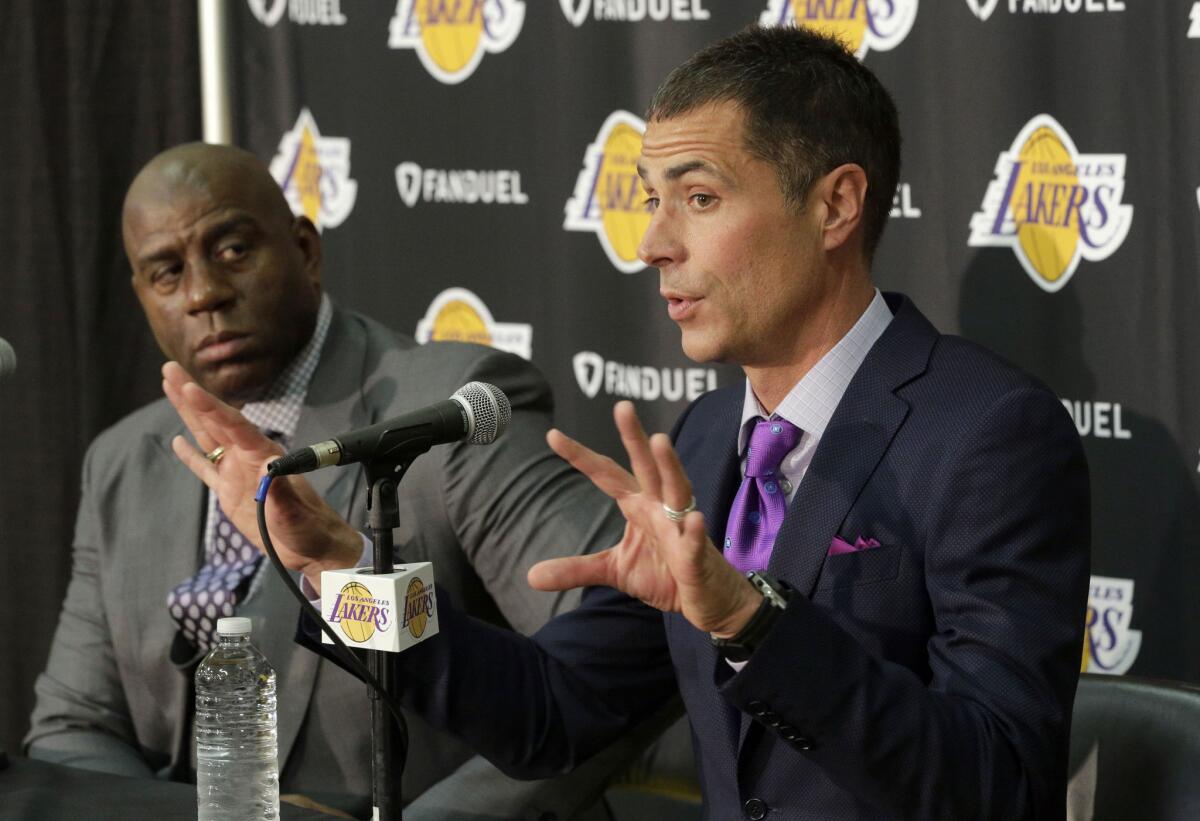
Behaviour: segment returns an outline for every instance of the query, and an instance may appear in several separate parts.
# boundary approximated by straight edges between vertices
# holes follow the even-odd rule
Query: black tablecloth
[[[195,821],[197,814],[195,787],[190,785],[124,777],[66,767],[41,761],[10,757],[6,768],[0,770],[0,818],[4,821],[82,821]],[[281,803],[281,821],[330,821],[334,816]]]

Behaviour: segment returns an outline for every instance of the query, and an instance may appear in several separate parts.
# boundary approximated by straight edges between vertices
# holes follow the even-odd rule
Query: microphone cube
[[[438,633],[438,624],[432,565],[428,561],[397,566],[391,574],[375,575],[371,567],[322,572],[321,616],[341,635],[348,646],[391,652],[400,652]],[[322,632],[322,643],[333,644],[332,640]]]

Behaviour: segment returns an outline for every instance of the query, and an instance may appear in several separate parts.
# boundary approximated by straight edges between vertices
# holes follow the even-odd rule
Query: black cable
[[[385,690],[376,678],[341,639],[299,588],[278,556],[269,535],[265,511],[266,497],[274,477],[268,473],[262,477],[255,499],[257,504],[257,517],[260,534],[269,559],[289,590],[308,614],[334,643],[334,651],[341,661],[373,689],[378,694],[393,716],[399,729],[400,761],[406,760],[408,745],[408,734],[407,725],[399,706],[391,694]]]

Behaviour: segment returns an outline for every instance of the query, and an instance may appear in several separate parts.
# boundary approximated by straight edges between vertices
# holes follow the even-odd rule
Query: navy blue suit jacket
[[[1042,384],[968,341],[940,335],[907,299],[888,294],[895,318],[865,359],[830,421],[778,535],[768,570],[795,588],[792,603],[745,667],[736,674],[714,651],[707,636],[676,614],[664,615],[611,589],[589,590],[580,609],[555,619],[530,640],[490,630],[441,606],[442,633],[404,656],[410,704],[515,774],[540,775],[574,765],[679,690],[690,718],[707,813],[711,818],[836,819],[921,818],[1062,818],[1070,715],[1081,655],[1088,572],[1089,516],[1087,465],[1076,432],[1059,400]],[[740,478],[736,443],[745,386],[739,385],[700,397],[681,417],[673,435],[715,545],[721,543],[728,510]],[[833,537],[877,539],[880,547],[828,557]]]

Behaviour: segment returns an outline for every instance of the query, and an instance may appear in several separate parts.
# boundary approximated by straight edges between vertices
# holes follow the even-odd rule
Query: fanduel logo
[[[889,217],[894,218],[919,219],[922,215],[921,209],[915,206],[913,202],[911,187],[909,183],[900,183],[893,200],[893,206],[890,212]]]
[[[1008,0],[1007,7],[1010,14],[1047,14],[1089,12],[1125,12],[1125,0]],[[982,20],[987,20],[998,5],[998,0],[966,0],[968,7]]]
[[[709,11],[704,8],[702,0],[559,0],[565,18],[578,28],[588,19],[591,10],[594,20],[601,21],[640,22],[645,20],[660,21],[689,21],[710,19]]]
[[[249,7],[256,18],[266,26],[274,26],[281,18],[286,8],[289,21],[295,24],[304,25],[338,26],[346,24],[347,18],[340,8],[340,0],[248,0]]]
[[[717,375],[715,370],[700,368],[658,368],[607,361],[595,352],[583,351],[573,357],[574,372],[581,391],[590,398],[594,398],[603,390],[605,395],[650,401],[661,399],[669,401],[692,401],[704,394],[717,388]]]
[[[447,170],[422,167],[412,162],[403,162],[396,167],[395,174],[398,191],[401,199],[410,208],[420,202],[478,204],[524,205],[530,201],[522,189],[520,172],[513,170]]]
[[[1062,403],[1072,418],[1081,437],[1131,439],[1133,434],[1122,425],[1122,404],[1103,401],[1086,401],[1062,399]]]

